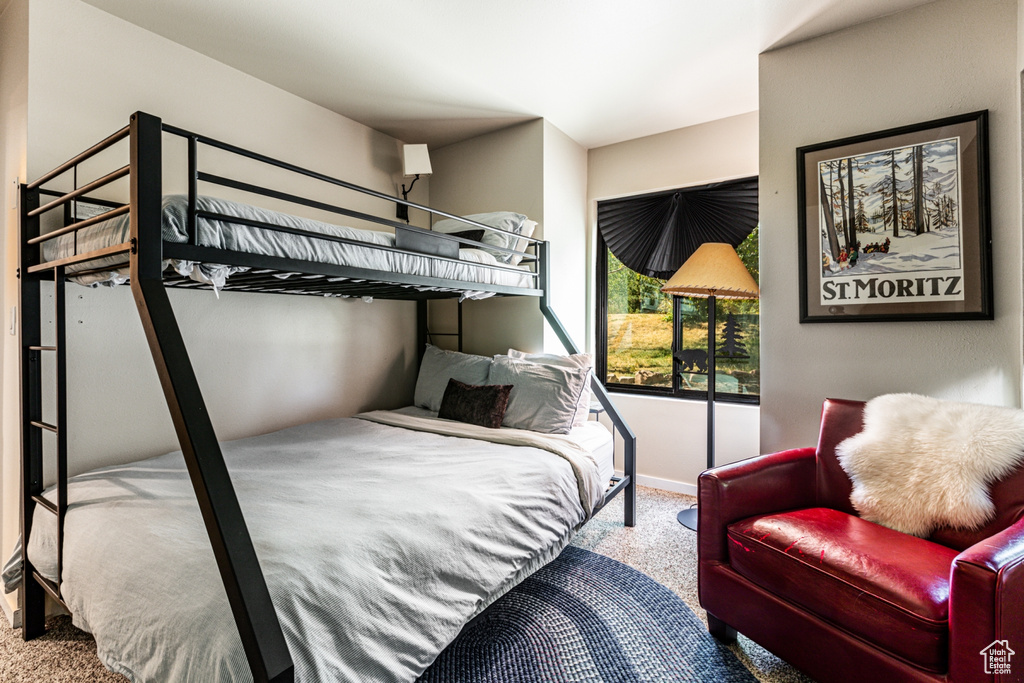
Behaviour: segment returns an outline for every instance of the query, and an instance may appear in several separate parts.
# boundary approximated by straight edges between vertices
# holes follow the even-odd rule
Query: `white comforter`
[[[297,681],[414,681],[468,620],[527,575],[557,555],[603,497],[595,464],[585,451],[565,439],[512,434],[518,430],[490,430],[414,416],[373,413],[359,419],[327,420],[221,445],[295,665]],[[66,519],[63,590],[76,625],[95,634],[100,660],[133,681],[249,681],[251,677],[180,451],[144,461],[98,470],[73,478],[69,488],[70,508]],[[43,575],[54,576],[55,518],[39,511],[30,541],[30,558]],[[420,431],[416,428],[478,436],[490,431],[499,440],[526,443],[518,446]],[[371,419],[400,423],[404,427],[386,426]]]

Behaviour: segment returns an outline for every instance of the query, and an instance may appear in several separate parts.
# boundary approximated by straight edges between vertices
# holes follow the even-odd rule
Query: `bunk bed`
[[[595,488],[592,456],[569,436],[525,436],[490,444],[473,426],[438,426],[432,415],[416,408],[318,423],[236,442],[218,442],[167,293],[166,287],[338,297],[365,297],[417,301],[418,348],[428,346],[427,301],[498,296],[532,296],[569,355],[579,352],[550,306],[548,243],[391,196],[163,123],[158,117],[136,111],[127,126],[22,188],[20,260],[22,407],[22,629],[27,640],[44,633],[46,595],[68,610],[63,583],[69,513],[69,488],[93,503],[123,494],[123,487],[104,489],[102,470],[68,480],[65,282],[130,284],[182,451],[132,465],[139,481],[170,476],[180,503],[183,482],[197,505],[240,643],[239,656],[255,681],[294,681],[296,636],[311,624],[295,624],[287,606],[274,604],[265,574],[287,573],[291,587],[305,585],[296,567],[261,566],[248,523],[263,534],[278,514],[297,524],[277,498],[263,506],[257,480],[262,469],[274,472],[277,487],[290,466],[322,448],[325,433],[419,429],[399,459],[435,449],[451,455],[455,438],[465,458],[477,463],[498,448],[516,471],[558,470],[566,511],[543,513],[565,518],[525,563],[520,555],[500,585],[491,586],[460,619],[471,617],[563,548],[576,529],[616,495],[624,496],[624,523],[632,527],[635,517],[635,437],[593,373],[590,386],[623,444],[624,473]],[[200,170],[199,149],[210,148],[350,192],[373,197],[461,223],[471,232],[445,233]],[[390,227],[395,233],[366,234],[199,195],[199,183]],[[163,196],[163,137],[183,137],[187,145],[187,194],[170,198]],[[78,166],[127,138],[130,163],[78,188]],[[43,419],[42,357],[53,353],[56,371],[55,420]],[[54,342],[42,344],[42,281],[54,281]],[[55,434],[56,484],[44,491],[43,434]],[[394,438],[378,436],[342,447],[370,462],[389,449],[365,446]],[[130,200],[123,204],[97,198],[110,183],[128,177]],[[416,563],[416,553],[401,547],[416,537],[408,534],[387,539],[396,549],[395,565]],[[291,455],[290,462],[246,454],[264,448],[267,439]],[[83,219],[68,206],[84,200],[105,207],[104,213]],[[56,193],[45,186],[69,171],[74,173],[74,190]],[[85,533],[88,504],[72,509],[72,533]],[[422,659],[453,636],[443,631],[419,653]],[[42,217],[64,211],[59,227],[43,230]],[[337,476],[359,478],[361,470],[348,465]],[[494,540],[476,538],[466,543],[493,549]],[[277,592],[278,603],[314,599],[292,594],[287,601]],[[303,658],[318,640],[309,632]],[[323,461],[312,458],[313,473],[323,472]],[[282,628],[283,619],[291,632],[291,651]],[[536,476],[528,486],[552,487]],[[422,625],[399,608],[415,630]],[[358,640],[333,647],[360,648]],[[422,661],[407,665],[406,672],[422,668]],[[52,561],[38,547],[50,544]],[[31,536],[34,525],[47,532],[36,537]],[[294,487],[294,506],[304,503]],[[365,474],[365,482],[379,481],[376,474]],[[409,647],[399,636],[394,648]],[[559,453],[553,460],[538,454]]]

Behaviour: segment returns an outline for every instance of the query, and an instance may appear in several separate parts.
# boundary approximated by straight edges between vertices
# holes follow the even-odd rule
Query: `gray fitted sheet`
[[[534,445],[520,446],[417,430],[417,420],[426,429],[477,435],[482,428],[423,417],[424,411],[407,409],[369,414],[365,417],[404,424],[403,428],[353,418],[322,421],[223,444],[223,452],[295,665],[297,681],[393,682],[414,680],[458,633],[464,624],[493,600],[558,554],[600,501],[604,487],[590,454],[567,437],[489,429],[501,438]],[[76,625],[94,634],[102,663],[133,681],[247,681],[252,680],[180,451],[143,461],[94,471],[71,478],[65,532],[63,591]],[[55,517],[39,512],[29,544],[30,559],[42,575],[54,578]],[[7,571],[8,588],[20,578]]]
[[[315,237],[278,232],[210,219],[198,219],[197,224],[198,243],[203,246],[383,271],[465,281],[471,298],[484,298],[485,294],[472,291],[471,283],[493,284],[529,288],[534,286],[533,278],[523,269],[513,270],[485,267],[489,265],[502,265],[490,253],[477,249],[459,249],[459,262],[316,239]],[[198,196],[197,209],[342,237],[367,243],[394,247],[396,238],[391,233],[333,225],[213,197]],[[121,215],[82,229],[77,236],[77,254],[124,243],[129,237],[129,216]],[[127,280],[126,255],[121,254],[69,267],[66,272],[72,277],[76,271],[110,266],[111,270],[92,273],[74,278],[80,285],[119,284]],[[163,199],[162,232],[165,241],[183,243],[187,241],[187,196],[169,195]],[[231,274],[245,269],[175,260],[170,265],[183,275],[220,288]],[[42,259],[47,262],[76,254],[76,236],[67,234],[42,243]]]

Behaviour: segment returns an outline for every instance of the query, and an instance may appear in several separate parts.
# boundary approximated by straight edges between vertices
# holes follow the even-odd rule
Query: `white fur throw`
[[[1024,462],[1024,411],[1011,408],[944,401],[914,394],[890,394],[877,397],[866,404],[864,431],[839,443],[836,449],[840,463],[853,482],[852,503],[863,518],[908,534],[925,537],[938,527],[976,528],[988,521],[995,511],[989,495],[989,486],[1009,474]]]

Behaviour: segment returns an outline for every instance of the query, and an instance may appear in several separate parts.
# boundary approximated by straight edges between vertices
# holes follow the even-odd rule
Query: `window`
[[[672,388],[672,358],[673,322],[672,297],[660,293],[664,281],[641,275],[627,268],[610,252],[601,240],[600,246],[607,264],[602,270],[606,276],[605,355],[605,384],[624,384]]]
[[[641,274],[629,268],[607,247],[603,231],[599,231],[597,274],[597,371],[609,389],[624,392],[695,398],[706,398],[708,363],[707,299],[669,296],[660,292],[665,280]],[[757,403],[759,396],[759,302],[755,300],[716,300],[716,396],[719,400]],[[737,247],[737,253],[756,280],[758,276],[758,231],[755,227]]]

